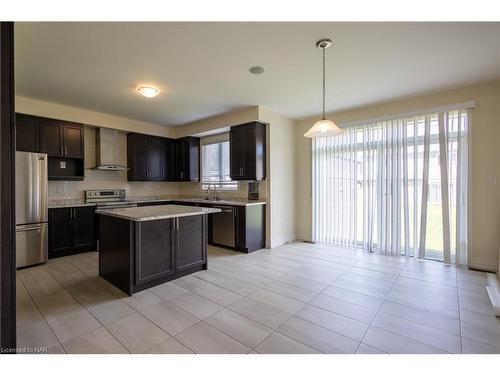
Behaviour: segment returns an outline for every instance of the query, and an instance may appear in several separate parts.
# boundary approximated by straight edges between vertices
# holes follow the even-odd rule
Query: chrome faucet
[[[216,185],[209,184],[207,188],[207,199],[212,200],[217,200],[217,196]],[[210,197],[210,190],[212,190],[213,195],[211,199]]]

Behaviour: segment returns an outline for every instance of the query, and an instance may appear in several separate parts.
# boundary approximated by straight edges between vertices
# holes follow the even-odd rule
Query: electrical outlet
[[[61,161],[60,164],[60,168],[62,169],[66,169],[66,161]]]
[[[489,178],[489,182],[491,185],[495,185],[497,181],[497,180],[496,176],[490,176]]]

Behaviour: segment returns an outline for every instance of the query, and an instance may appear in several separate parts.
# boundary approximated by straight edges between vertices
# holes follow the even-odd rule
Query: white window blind
[[[396,255],[414,256],[437,259],[450,263],[465,264],[467,249],[468,143],[468,109],[458,109],[347,127],[343,135],[313,139],[313,241],[327,243]]]
[[[237,182],[231,180],[230,176],[229,141],[219,141],[217,142],[202,145],[202,188],[207,189],[209,185],[220,190],[237,190]]]

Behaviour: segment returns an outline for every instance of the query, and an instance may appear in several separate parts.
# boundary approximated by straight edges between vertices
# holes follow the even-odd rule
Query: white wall
[[[295,132],[296,122],[282,115],[271,111],[264,107],[259,107],[259,120],[268,123],[267,171],[269,188],[268,203],[268,242],[267,247],[275,247],[292,240],[296,239],[295,228],[295,172]]]

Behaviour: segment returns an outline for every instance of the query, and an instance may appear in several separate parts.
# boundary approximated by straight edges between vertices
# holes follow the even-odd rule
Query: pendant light
[[[325,100],[326,100],[325,83],[326,79],[325,56],[325,50],[332,45],[332,41],[329,39],[321,39],[316,43],[316,47],[322,50],[323,75],[322,84],[322,118],[315,123],[303,136],[310,138],[330,136],[341,134],[344,131],[338,127],[333,121],[326,119]]]

